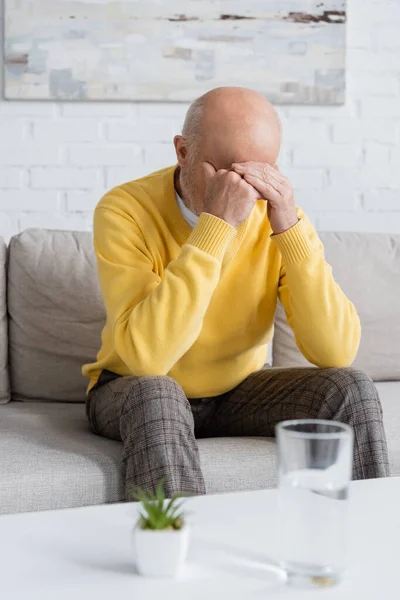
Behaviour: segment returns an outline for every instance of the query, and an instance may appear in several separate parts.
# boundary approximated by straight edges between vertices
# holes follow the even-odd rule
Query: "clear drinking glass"
[[[281,563],[287,574],[289,582],[298,585],[327,586],[336,584],[340,579],[345,567],[346,557],[346,540],[348,497],[348,491],[352,470],[353,444],[353,430],[348,426],[334,421],[312,420],[294,420],[280,423],[276,429],[278,457],[279,535],[281,545],[280,552]]]

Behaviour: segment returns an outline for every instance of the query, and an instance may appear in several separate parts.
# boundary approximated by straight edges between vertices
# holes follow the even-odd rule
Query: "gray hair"
[[[205,106],[204,96],[201,96],[192,103],[187,111],[182,131],[182,135],[187,141],[189,146],[195,150],[197,147],[202,134],[203,128],[204,104]]]

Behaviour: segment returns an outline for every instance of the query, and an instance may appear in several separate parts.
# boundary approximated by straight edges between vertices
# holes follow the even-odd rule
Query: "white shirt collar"
[[[188,208],[184,203],[182,199],[176,190],[175,191],[176,199],[182,214],[188,224],[193,228],[195,227],[199,219],[199,217]]]

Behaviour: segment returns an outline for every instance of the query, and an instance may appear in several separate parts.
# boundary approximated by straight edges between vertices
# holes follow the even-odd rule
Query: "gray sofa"
[[[8,249],[0,243],[0,513],[6,513],[68,507],[119,501],[123,496],[121,465],[122,447],[120,443],[98,437],[91,432],[86,420],[84,406],[86,381],[81,375],[81,364],[93,360],[98,350],[105,315],[97,280],[91,234],[56,231],[28,230],[12,239]],[[326,233],[321,235],[336,278],[358,308],[363,326],[363,339],[355,365],[369,373],[377,383],[383,405],[393,474],[400,474],[400,236]],[[272,439],[248,438],[199,440],[202,464],[209,493],[269,487],[275,484],[275,445]],[[278,306],[272,352],[273,367],[307,364],[297,350],[282,309]]]

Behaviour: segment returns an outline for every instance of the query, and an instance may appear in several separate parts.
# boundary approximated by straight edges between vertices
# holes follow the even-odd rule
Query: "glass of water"
[[[287,574],[289,582],[298,585],[323,586],[335,585],[340,579],[345,568],[348,492],[352,471],[353,445],[353,431],[349,426],[334,421],[312,420],[294,420],[280,423],[276,429],[278,449],[279,521],[280,554],[281,563]]]

